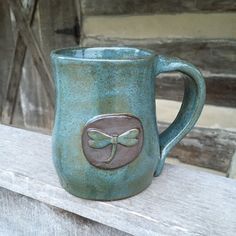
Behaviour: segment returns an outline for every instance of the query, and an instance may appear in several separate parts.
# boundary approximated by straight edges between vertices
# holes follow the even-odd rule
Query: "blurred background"
[[[100,46],[132,46],[146,48],[154,50],[159,54],[174,56],[191,62],[201,70],[205,78],[207,87],[207,94],[206,105],[197,126],[170,154],[169,162],[176,163],[187,163],[195,168],[200,167],[206,168],[218,174],[236,176],[233,166],[234,154],[236,147],[236,16],[236,0],[230,0],[117,0],[24,0],[20,1],[12,0],[0,0],[0,119],[1,123],[45,133],[50,133],[53,127],[54,111],[54,88],[49,57],[51,50],[64,47],[75,46],[81,47]],[[180,107],[183,94],[183,79],[185,75],[177,73],[159,75],[156,80],[157,114],[160,130],[165,129],[174,119]]]

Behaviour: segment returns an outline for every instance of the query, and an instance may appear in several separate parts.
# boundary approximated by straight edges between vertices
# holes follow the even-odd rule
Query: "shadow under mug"
[[[190,131],[200,116],[205,100],[205,84],[201,73],[191,64],[176,58],[170,58],[158,55],[153,51],[135,48],[121,47],[100,47],[95,48],[75,48],[61,49],[51,52],[56,92],[56,101],[55,122],[53,132],[53,161],[62,187],[72,194],[82,198],[98,200],[115,200],[129,197],[140,192],[149,186],[154,176],[158,176],[162,171],[166,157],[171,149]],[[174,122],[163,132],[159,134],[156,120],[155,91],[156,76],[164,72],[172,72],[177,71],[189,75],[185,79],[185,90],[182,105]]]

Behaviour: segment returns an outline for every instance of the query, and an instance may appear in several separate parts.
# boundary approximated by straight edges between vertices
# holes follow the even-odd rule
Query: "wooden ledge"
[[[51,161],[51,137],[49,136],[6,126],[0,125],[0,186],[7,189],[34,199],[47,204],[67,211],[133,235],[235,235],[236,229],[236,181],[204,172],[195,171],[171,165],[166,165],[162,175],[158,178],[154,178],[152,184],[147,190],[136,196],[125,200],[110,202],[93,201],[80,199],[71,195],[61,188]]]

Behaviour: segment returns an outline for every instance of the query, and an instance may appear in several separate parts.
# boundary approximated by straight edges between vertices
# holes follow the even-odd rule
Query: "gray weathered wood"
[[[64,47],[69,47],[76,46],[77,44],[75,36],[73,34],[73,29],[77,15],[75,1],[77,0],[40,0],[38,5],[39,23],[38,27],[40,31],[40,37],[39,39],[41,47],[44,52],[48,65],[51,65],[50,58],[50,54],[52,50]],[[57,33],[58,30],[62,33]],[[65,33],[62,32],[65,31]]]
[[[152,184],[148,189],[134,197],[128,199],[112,202],[90,201],[74,197],[61,188],[54,169],[52,165],[51,154],[51,137],[49,136],[4,126],[0,126],[0,149],[1,153],[0,164],[0,186],[7,189],[53,206],[81,216],[127,233],[138,235],[210,235],[220,236],[223,235],[234,236],[236,231],[236,187],[235,180],[203,172],[191,170],[171,165],[166,165],[164,171],[160,177],[154,179]]]
[[[9,75],[9,80],[8,78],[9,83],[6,89],[7,91],[6,98],[4,99],[2,115],[2,122],[7,124],[11,124],[13,119],[14,109],[15,111],[16,100],[18,92],[20,81],[22,68],[24,60],[26,50],[26,46],[25,46],[21,36],[19,35],[17,38],[14,54]]]
[[[76,42],[73,34],[69,35],[55,33],[57,30],[73,28],[76,15],[74,0],[67,2],[63,0],[58,1],[52,0],[40,0],[38,3],[34,21],[31,28],[35,37],[44,55],[47,66],[50,67],[51,62],[49,56],[51,50],[58,48],[76,45]],[[23,68],[24,72],[22,76],[20,90],[20,94],[22,105],[22,111],[23,109],[25,127],[30,128],[36,127],[41,128],[51,129],[54,115],[54,111],[50,104],[50,102],[44,89],[44,85],[41,80],[40,76],[34,66],[31,53],[28,49]]]
[[[229,170],[228,171],[227,176],[230,178],[236,179],[236,151],[233,156],[231,161]]]
[[[17,32],[16,39],[15,47],[12,61],[8,78],[9,83],[6,90],[7,90],[6,98],[4,99],[2,117],[2,122],[8,124],[12,123],[13,119],[14,112],[16,105],[21,75],[23,65],[26,51],[27,47],[24,42],[19,32]],[[30,25],[32,24],[34,16],[35,8],[36,8],[37,0],[31,0],[27,6],[27,9],[24,9],[27,14],[25,17],[26,17]]]
[[[112,235],[122,236],[129,235],[127,234],[115,229],[98,223],[79,216],[69,212],[43,203],[0,187],[0,212],[1,210],[0,219],[0,235],[3,236],[35,235],[39,236],[66,235],[75,235],[98,236],[108,236]]]
[[[16,21],[17,26],[25,43],[31,52],[34,62],[35,65],[39,73],[44,85],[44,87],[50,102],[53,107],[54,105],[54,85],[50,72],[49,68],[44,57],[44,55],[31,29],[28,23],[23,14],[23,8],[20,3],[19,1],[9,0],[8,1],[8,2],[14,14]]]
[[[174,0],[122,0],[123,1],[117,0],[81,0],[82,6],[83,14],[88,15],[105,15],[128,14],[138,14],[161,13],[171,13],[194,12],[219,12],[236,11],[236,4],[235,0]]]
[[[203,72],[206,84],[207,91],[206,98],[206,103],[213,105],[229,107],[236,107],[236,75],[218,74],[211,74]],[[170,74],[162,74],[157,77],[156,82],[156,98],[164,99],[182,101],[184,88],[184,83],[183,85],[185,75],[181,74],[174,73]]]
[[[12,123],[13,124],[18,127],[25,127],[24,120],[24,118],[21,104],[20,95],[20,94],[19,91],[16,99],[16,106],[15,106],[13,118]]]
[[[22,76],[20,87],[20,97],[22,106],[22,110],[24,119],[24,124],[26,128],[38,127],[39,128],[51,129],[54,115],[54,111],[47,96],[46,92],[44,88],[44,85],[37,70],[34,66],[33,62],[32,57],[29,51],[27,51],[25,59],[24,68],[23,66],[24,72]]]
[[[230,166],[231,160],[236,149],[236,132],[228,130],[221,129],[217,129],[201,128],[197,127],[192,130],[171,152],[169,156],[179,159],[181,162],[212,169],[220,171],[226,173]],[[159,128],[162,132],[168,125],[164,123],[159,123]]]
[[[7,2],[4,0],[0,0],[0,121],[1,119],[3,104],[3,102],[6,95],[6,91],[8,80],[7,81],[9,70],[10,72],[10,63],[14,49],[14,44],[12,28],[9,8]]]
[[[102,37],[96,37],[94,38],[85,38],[82,44],[85,46],[112,46],[123,45],[132,46],[151,49],[157,52],[157,53],[181,58],[190,62],[201,69],[206,79],[207,91],[207,98],[206,103],[216,105],[232,107],[236,107],[236,65],[236,56],[235,52],[236,48],[236,40],[212,40],[172,39],[144,39],[140,40],[130,39],[118,39]],[[159,77],[156,84],[157,88],[157,97],[174,100],[182,100],[183,87],[181,81],[180,82],[182,76],[178,76],[166,74]]]
[[[105,36],[101,37],[89,37],[85,38],[82,44],[85,46],[112,46],[123,45],[132,46],[150,49],[155,51],[159,54],[178,57],[189,61],[198,67],[202,70],[214,74],[225,74],[234,75],[236,72],[236,56],[235,52],[236,48],[236,40],[227,40],[219,39],[221,40],[209,39],[163,39],[159,38],[155,39],[135,39],[113,38],[108,38]]]

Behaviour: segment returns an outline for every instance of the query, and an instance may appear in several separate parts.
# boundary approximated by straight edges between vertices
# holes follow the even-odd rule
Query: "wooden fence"
[[[109,35],[101,33],[94,33],[88,30],[88,26],[91,19],[108,20],[112,17],[143,17],[155,15],[167,15],[181,13],[187,14],[192,13],[196,14],[221,13],[233,14],[236,10],[236,2],[232,0],[219,1],[215,0],[185,0],[177,1],[171,0],[167,1],[161,0],[135,0],[115,1],[103,0],[98,1],[90,0],[23,0],[22,2],[13,0],[0,0],[0,51],[1,55],[0,72],[0,117],[2,123],[33,129],[52,129],[54,113],[54,88],[51,72],[49,54],[52,49],[76,45],[78,46],[125,45],[142,47],[152,49],[161,54],[180,57],[191,62],[201,69],[206,79],[207,91],[207,103],[219,106],[236,107],[236,40],[232,37],[211,38],[207,37],[194,38],[184,37],[151,37],[135,38],[114,34]],[[226,172],[229,167],[236,143],[236,134],[232,131],[213,129],[196,128],[173,151],[171,155],[178,158],[182,161]],[[182,100],[183,86],[182,79],[185,75],[175,74],[163,74],[157,78],[157,97],[172,100]],[[164,128],[166,124],[160,124],[160,129]],[[121,32],[117,27],[114,31]]]

